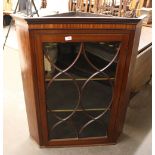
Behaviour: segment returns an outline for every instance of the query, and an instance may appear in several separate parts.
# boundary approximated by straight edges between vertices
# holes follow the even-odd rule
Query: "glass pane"
[[[66,43],[60,43],[43,43],[44,61],[44,69],[45,81],[47,114],[48,122],[49,136],[49,140],[56,139],[76,138],[97,137],[103,137],[107,136],[108,121],[110,116],[109,112],[111,107],[112,102],[113,90],[115,79],[116,67],[117,67],[120,42],[88,42]]]

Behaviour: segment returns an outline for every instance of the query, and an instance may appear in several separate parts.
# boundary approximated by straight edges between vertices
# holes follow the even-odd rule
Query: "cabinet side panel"
[[[18,41],[20,49],[19,53],[20,57],[21,72],[22,76],[23,86],[25,99],[26,109],[28,121],[30,136],[34,138],[34,140],[38,142],[39,143],[38,125],[37,120],[36,110],[36,106],[35,101],[36,103],[35,94],[34,83],[33,78],[34,74],[33,71],[33,67],[31,53],[32,52],[30,48],[29,35],[28,29],[25,27],[23,27],[16,25],[16,30],[18,38]]]
[[[125,120],[125,116],[129,102],[129,97],[131,89],[132,76],[133,74],[134,68],[136,57],[138,53],[138,48],[140,35],[141,29],[141,23],[140,21],[138,25],[137,23],[137,27],[135,31],[132,31],[131,30],[129,38],[130,37],[128,45],[128,51],[126,61],[124,73],[124,77],[122,85],[122,89],[121,93],[120,100],[118,107],[117,114],[117,119],[115,127],[115,129],[117,132],[117,134],[115,135],[119,136],[123,128],[123,125]]]

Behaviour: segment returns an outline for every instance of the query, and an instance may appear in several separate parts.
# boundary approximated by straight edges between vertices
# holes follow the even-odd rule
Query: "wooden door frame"
[[[122,83],[124,71],[126,68],[126,59],[129,51],[128,48],[129,37],[129,33],[125,33],[120,34],[120,29],[117,35],[117,29],[115,34],[111,32],[106,34],[97,34],[94,32],[91,34],[82,34],[78,33],[76,34],[70,33],[73,39],[71,42],[77,42],[90,41],[120,41],[122,44],[120,51],[119,57],[121,57],[121,60],[119,60],[116,73],[116,82],[114,88],[113,101],[111,109],[111,113],[109,122],[108,133],[108,138],[86,138],[78,140],[71,140],[69,141],[68,139],[64,140],[49,141],[48,138],[48,130],[47,123],[45,97],[44,76],[43,64],[43,60],[42,43],[45,42],[65,42],[64,38],[66,35],[66,33],[62,34],[59,33],[59,30],[54,33],[43,33],[42,31],[38,30],[34,30],[33,34],[32,32],[33,39],[32,43],[33,43],[36,67],[36,77],[38,88],[38,102],[36,106],[38,110],[38,120],[42,120],[39,123],[40,137],[41,135],[40,141],[40,145],[45,146],[54,146],[75,145],[95,144],[108,143],[106,144],[111,143],[116,139],[113,137],[117,137],[117,135],[114,135],[116,126],[116,117],[118,112],[119,112],[117,107],[118,107],[121,94],[122,95],[124,95],[122,91]],[[69,34],[69,29],[68,32]]]

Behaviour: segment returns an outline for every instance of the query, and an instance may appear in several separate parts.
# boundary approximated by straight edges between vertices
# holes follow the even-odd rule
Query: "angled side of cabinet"
[[[21,72],[23,84],[24,93],[26,108],[28,122],[30,135],[36,142],[40,144],[39,123],[39,121],[37,109],[37,91],[36,78],[35,80],[36,75],[34,56],[32,50],[32,48],[30,40],[30,34],[29,32],[27,23],[23,20],[20,19],[16,20],[16,31],[18,39],[19,47],[20,64],[21,68]]]
[[[122,130],[128,103],[128,98],[130,90],[130,84],[133,66],[136,57],[141,27],[141,23],[140,19],[126,20],[128,19],[120,19],[114,20],[106,18],[95,19],[85,18],[65,18],[29,18],[23,19],[14,15],[16,23],[16,28],[20,44],[20,51],[22,74],[25,98],[30,134],[37,142],[41,146],[56,146],[79,145],[108,144],[112,144],[116,142]]]

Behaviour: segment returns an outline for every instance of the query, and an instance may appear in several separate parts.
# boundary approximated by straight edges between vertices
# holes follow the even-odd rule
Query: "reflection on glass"
[[[46,94],[47,114],[48,118],[49,138],[50,140],[55,139],[74,138],[97,137],[101,137],[107,136],[107,132],[109,116],[109,112],[111,104],[113,89],[115,78],[115,74],[118,60],[118,56],[120,43],[118,42],[86,42],[82,43],[44,43],[43,46],[44,58],[45,80]]]

